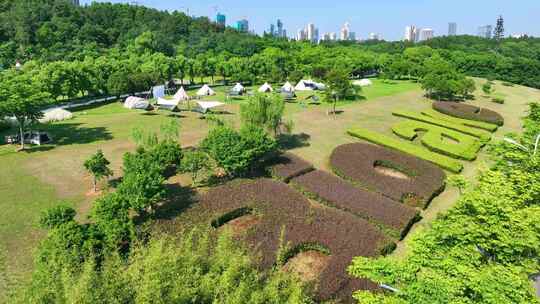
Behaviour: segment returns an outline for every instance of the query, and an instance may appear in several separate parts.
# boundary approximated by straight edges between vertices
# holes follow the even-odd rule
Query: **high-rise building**
[[[217,12],[216,19],[216,23],[221,26],[225,27],[226,23],[226,16],[224,14],[218,13]]]
[[[313,23],[310,23],[303,29],[298,30],[297,36],[297,40],[308,40],[311,42],[315,43],[319,42],[319,31],[315,26]]]
[[[241,32],[248,32],[249,30],[249,24],[248,20],[244,19],[243,19],[236,21],[236,29]]]
[[[424,41],[432,39],[434,37],[434,33],[433,29],[429,28],[424,28],[420,30],[420,34],[418,35],[419,37],[419,41]]]
[[[483,38],[490,39],[492,38],[493,29],[492,25],[486,25],[484,26],[480,26],[478,29],[478,36]]]
[[[313,42],[318,38],[315,34],[316,34],[316,29],[314,24],[313,23],[309,23],[306,28],[307,35],[307,39]]]
[[[73,0],[71,1],[73,5],[80,6],[80,1],[78,0]]]
[[[284,32],[283,23],[279,18],[277,21],[277,33],[276,33],[278,37],[286,37],[286,34]]]
[[[344,40],[349,40],[350,29],[350,25],[347,21],[342,28],[340,32],[340,40],[346,41]]]
[[[272,36],[277,36],[276,30],[275,29],[275,25],[273,24],[270,25],[269,34]]]
[[[456,36],[457,34],[457,23],[453,22],[451,22],[450,24],[449,22],[448,29],[448,36]]]
[[[412,42],[416,42],[418,34],[416,26],[412,25],[411,26],[407,26],[405,29],[405,33],[404,40],[407,41]]]
[[[297,33],[297,40],[300,41],[307,40],[307,34],[305,30],[303,29],[299,29]]]
[[[283,29],[282,32],[282,37],[284,38],[288,38],[287,34],[287,30],[285,29]]]
[[[332,41],[336,41],[337,39],[337,34],[335,32],[331,32],[330,35],[330,40]]]
[[[352,41],[356,41],[356,33],[354,32],[349,32],[349,38],[348,40]]]

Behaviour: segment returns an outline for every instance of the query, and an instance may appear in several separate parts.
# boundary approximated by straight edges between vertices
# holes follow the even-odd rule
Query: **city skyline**
[[[491,1],[489,6],[481,3],[459,0],[449,3],[423,0],[404,3],[396,0],[388,0],[375,3],[362,3],[351,1],[343,1],[338,4],[330,4],[315,0],[309,1],[310,5],[306,5],[307,1],[298,1],[294,3],[278,0],[274,1],[270,4],[257,4],[239,0],[235,0],[226,2],[202,0],[179,4],[163,0],[137,0],[138,4],[165,10],[179,10],[197,16],[205,16],[214,21],[217,11],[227,16],[227,25],[234,27],[237,21],[245,18],[249,21],[250,31],[261,34],[268,30],[271,24],[279,19],[286,25],[284,29],[289,33],[289,37],[294,37],[298,30],[310,22],[316,24],[321,37],[326,33],[339,32],[344,23],[348,22],[352,25],[350,31],[356,33],[356,38],[360,40],[369,39],[370,33],[377,33],[387,40],[403,40],[403,27],[414,23],[420,28],[432,28],[436,35],[448,35],[449,23],[455,22],[458,26],[458,34],[478,35],[478,27],[490,24],[494,26],[498,15],[502,14],[505,19],[506,35],[521,34],[527,34],[533,36],[540,36],[540,28],[532,25],[526,20],[535,20],[534,12],[540,10],[540,2],[528,0],[522,1],[519,6],[500,0]],[[99,2],[131,3],[134,1],[116,0]],[[92,0],[81,0],[81,5],[89,4]]]

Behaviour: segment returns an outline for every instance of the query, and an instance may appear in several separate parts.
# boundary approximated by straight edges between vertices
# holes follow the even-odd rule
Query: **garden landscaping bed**
[[[314,168],[313,165],[299,157],[291,153],[287,153],[287,152],[276,158],[275,162],[271,165],[270,170],[272,176],[282,181],[287,182],[291,179],[298,176],[309,172],[315,169]]]
[[[397,201],[408,203],[416,207],[427,207],[433,198],[444,190],[446,175],[442,169],[426,161],[410,155],[374,145],[362,143],[341,145],[335,149],[330,157],[330,163],[334,171],[342,177],[353,182]],[[389,168],[402,173],[408,177],[391,176],[376,168],[378,167]]]
[[[485,122],[496,125],[501,126],[504,124],[504,118],[498,113],[494,111],[487,109],[465,104],[452,102],[439,102],[433,102],[433,109],[442,113],[448,115],[459,118],[465,119]]]
[[[241,216],[252,214],[258,216],[259,220],[241,237],[259,254],[259,265],[266,269],[276,266],[278,255],[283,264],[301,252],[317,249],[329,255],[328,264],[321,272],[317,286],[317,295],[320,300],[331,299],[339,293],[346,300],[350,299],[352,292],[359,289],[376,289],[378,285],[368,280],[352,280],[345,271],[354,256],[374,256],[389,252],[395,248],[394,242],[366,220],[339,210],[312,205],[304,196],[284,183],[268,179],[258,179],[249,181],[236,181],[211,189],[200,198],[200,205],[209,215],[214,226],[220,226],[234,220],[234,214]]]
[[[379,194],[360,189],[334,175],[318,170],[306,174],[292,179],[291,183],[307,195],[328,205],[349,212],[366,219],[379,227],[393,237],[400,238],[404,237],[412,225],[419,217],[418,212],[414,209],[387,198]]]
[[[420,139],[422,144],[430,150],[453,158],[471,161],[475,160],[479,151],[484,144],[476,138],[459,132],[414,120],[406,120],[397,124],[392,127],[392,131],[399,137],[412,141],[417,138],[419,132],[424,132]]]

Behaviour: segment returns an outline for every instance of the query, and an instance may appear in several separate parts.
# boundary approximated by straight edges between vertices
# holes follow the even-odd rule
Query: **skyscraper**
[[[346,41],[344,40],[349,40],[350,29],[350,25],[347,21],[342,28],[340,32],[340,40]]]
[[[405,29],[405,33],[404,40],[407,41],[412,42],[416,42],[417,40],[417,30],[416,26],[412,25],[411,26],[407,26]]]
[[[317,37],[315,36],[316,32],[316,29],[314,24],[313,23],[309,23],[306,28],[307,38],[309,40],[313,42]]]
[[[279,18],[277,21],[277,33],[276,33],[278,37],[286,37],[286,35],[285,35],[282,21]]]
[[[352,41],[356,41],[356,33],[354,32],[349,32],[349,40]]]
[[[451,22],[450,24],[449,22],[448,29],[448,36],[456,36],[457,34],[457,23],[453,22]]]
[[[492,25],[486,25],[484,26],[480,26],[478,29],[478,36],[483,38],[490,39],[492,38],[493,29]]]
[[[336,41],[337,39],[337,34],[335,32],[331,32],[330,35],[330,40],[332,41]]]
[[[277,36],[276,29],[275,31],[275,26],[276,25],[272,24],[270,26],[269,34],[272,36]]]
[[[216,16],[216,23],[221,26],[225,27],[226,23],[226,17],[225,15],[218,12]]]
[[[249,24],[248,20],[244,19],[242,19],[236,22],[236,29],[241,32],[248,32],[249,30]]]
[[[71,1],[73,5],[79,6],[80,5],[80,1],[78,0],[73,0]]]
[[[300,41],[307,40],[307,34],[305,30],[303,29],[299,29],[297,33],[297,40]]]
[[[369,36],[369,40],[381,40],[381,36],[379,34],[375,33],[370,33]]]
[[[432,39],[434,37],[434,33],[433,29],[429,28],[423,28],[425,29],[421,29],[419,37],[419,41],[424,41]]]

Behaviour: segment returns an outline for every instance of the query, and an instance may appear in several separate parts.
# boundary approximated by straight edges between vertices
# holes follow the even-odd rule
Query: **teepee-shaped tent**
[[[215,93],[209,86],[205,84],[197,93],[197,96],[208,96],[215,95]]]
[[[232,89],[232,91],[240,93],[243,93],[245,90],[244,86],[241,85],[243,84],[237,83]]]
[[[261,86],[258,90],[259,92],[263,93],[272,92],[273,90],[271,86],[266,82],[266,83]]]
[[[309,85],[312,83],[306,80],[300,80],[296,86],[295,85],[295,90],[300,91],[312,91],[313,89],[312,85]]]
[[[182,101],[189,100],[189,97],[187,93],[186,92],[182,86],[173,97],[174,100]]]
[[[281,90],[281,92],[291,93],[295,91],[295,89],[290,82],[287,81],[282,87]]]

